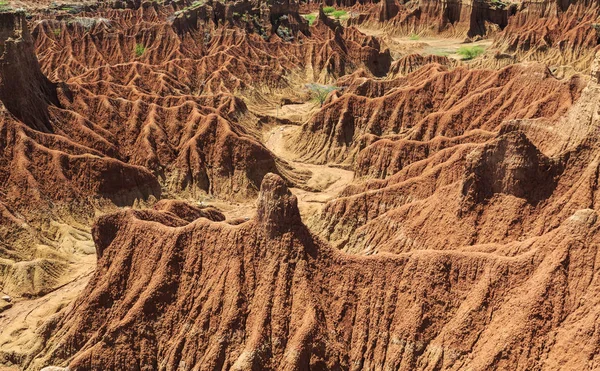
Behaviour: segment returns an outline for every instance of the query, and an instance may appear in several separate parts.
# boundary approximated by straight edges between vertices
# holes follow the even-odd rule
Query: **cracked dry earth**
[[[600,3],[590,0],[534,0],[510,2],[481,0],[360,1],[230,0],[121,0],[55,3],[23,0],[0,5],[0,370],[600,370],[600,260],[599,179]],[[469,57],[464,49],[480,50]]]

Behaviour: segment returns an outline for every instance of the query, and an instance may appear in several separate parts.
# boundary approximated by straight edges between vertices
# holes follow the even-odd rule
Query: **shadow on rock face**
[[[470,154],[466,170],[466,176],[463,186],[462,193],[465,206],[481,203],[500,193],[510,195],[527,200],[530,204],[534,205],[549,197],[557,186],[556,177],[563,171],[560,163],[542,154],[523,132],[511,132],[500,137]]]
[[[0,13],[0,99],[6,108],[18,119],[33,129],[45,132],[52,132],[48,109],[49,105],[59,106],[56,85],[48,80],[41,71],[34,49],[33,41],[28,29],[24,12]]]

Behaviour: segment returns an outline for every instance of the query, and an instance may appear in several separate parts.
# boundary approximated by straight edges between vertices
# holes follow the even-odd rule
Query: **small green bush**
[[[8,1],[0,1],[0,11],[8,11],[12,9]]]
[[[323,7],[323,12],[326,14],[330,14],[334,12],[335,10],[335,8],[331,6],[326,6],[328,7]]]
[[[337,10],[333,12],[330,14],[336,18],[336,19],[340,19],[341,17],[346,16],[347,12],[343,10]]]
[[[504,9],[509,5],[507,2],[500,0],[491,0],[491,3],[495,8],[500,9]]]
[[[306,14],[301,16],[308,21],[309,25],[311,25],[315,22],[316,18],[316,15],[312,14]]]
[[[138,57],[140,57],[145,53],[146,49],[143,44],[136,44],[135,47],[135,55]]]
[[[473,46],[469,47],[467,46],[463,46],[457,50],[457,54],[461,56],[463,60],[470,60],[475,58],[479,56],[485,52],[484,48],[480,46]]]
[[[310,83],[312,84],[307,84],[308,89],[310,90],[313,101],[317,103],[321,106],[323,105],[329,93],[337,89],[335,86],[327,85],[322,85],[314,83]]]

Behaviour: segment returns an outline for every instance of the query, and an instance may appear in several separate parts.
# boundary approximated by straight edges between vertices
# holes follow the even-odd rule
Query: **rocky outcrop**
[[[469,205],[481,204],[488,200],[496,194],[505,194],[525,199],[531,203],[537,203],[548,198],[554,192],[556,185],[556,180],[561,171],[561,165],[552,161],[540,152],[528,139],[522,132],[511,132],[487,144],[479,150],[471,153],[465,171],[466,175],[462,191],[465,203]]]
[[[522,60],[540,60],[552,65],[568,65],[578,70],[584,71],[589,69],[600,40],[599,30],[596,23],[600,12],[600,8],[597,2],[585,0],[581,1],[570,0],[566,1],[523,1],[518,12],[515,16],[511,17],[505,29],[495,40],[494,46],[508,53],[512,53]]]
[[[0,99],[8,111],[31,128],[37,130],[52,132],[52,127],[48,110],[49,105],[59,106],[55,85],[48,80],[41,71],[35,53],[33,42],[27,24],[24,12],[13,13],[5,12],[0,12]]]
[[[458,62],[445,56],[429,55],[411,54],[402,57],[392,63],[388,74],[393,77],[405,76],[431,63],[436,63],[443,66],[452,67],[456,66]]]
[[[273,174],[267,174],[263,179],[261,187],[261,192],[258,199],[257,210],[257,220],[260,225],[264,227],[267,234],[272,237],[285,232],[290,228],[301,223],[297,202],[297,198],[290,192],[281,178]]]
[[[429,34],[442,34],[469,37],[483,36],[502,29],[508,24],[509,17],[516,12],[517,8],[516,4],[499,1],[495,2],[483,0],[420,0],[416,2],[410,2],[388,0],[380,2],[350,21],[353,24],[368,24],[378,23],[391,33],[408,35],[412,33]]]
[[[355,78],[360,83],[344,82],[349,87],[342,96],[326,105],[308,122],[304,125],[291,145],[300,153],[303,160],[318,163],[334,163],[352,166],[359,152],[378,139],[395,140],[401,134],[400,138],[419,141],[428,141],[440,136],[449,137],[462,136],[475,129],[496,131],[504,121],[521,118],[560,117],[578,97],[584,85],[581,79],[576,76],[569,80],[557,80],[544,65],[514,65],[498,71],[488,70],[472,70],[462,67],[449,70],[440,65],[430,64],[406,76],[390,81],[373,82],[363,78]]]
[[[580,333],[593,330],[598,304],[593,262],[599,230],[597,213],[589,208],[577,211],[554,230],[542,236],[508,245],[505,251],[417,251],[410,254],[363,257],[342,254],[309,233],[298,218],[293,198],[277,175],[266,176],[259,197],[259,216],[236,227],[201,219],[189,224],[159,212],[128,211],[100,218],[94,230],[99,256],[98,268],[88,287],[73,306],[47,324],[43,331],[47,338],[45,357],[34,360],[30,368],[51,364],[68,366],[70,370],[128,369],[142,363],[151,368],[172,370],[182,367],[205,369],[271,369],[276,370],[393,368],[398,369],[457,369],[467,364],[474,370],[515,368],[524,370],[537,367],[548,369],[588,367],[596,362],[598,348]],[[548,339],[559,339],[549,346]]]
[[[153,207],[156,210],[171,213],[184,220],[190,222],[200,218],[205,218],[216,222],[225,220],[226,219],[222,212],[213,207],[195,206],[183,201],[177,200],[166,200],[166,199],[157,202]]]

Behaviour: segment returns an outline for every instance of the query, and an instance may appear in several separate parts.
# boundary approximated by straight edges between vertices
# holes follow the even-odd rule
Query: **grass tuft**
[[[135,47],[135,53],[136,57],[140,57],[145,53],[146,49],[143,44],[136,44]]]
[[[457,54],[461,56],[463,60],[470,60],[475,58],[479,56],[485,52],[485,49],[481,46],[463,46],[457,50]]]
[[[301,16],[308,21],[310,27],[313,23],[314,23],[316,19],[316,15],[312,14],[306,14]]]
[[[335,10],[335,8],[331,6],[326,6],[328,7],[323,7],[323,12],[328,15],[334,12]]]
[[[305,86],[311,91],[312,100],[317,103],[321,106],[323,105],[329,93],[337,89],[337,87],[330,85],[323,85],[312,83]]]
[[[337,10],[331,13],[331,15],[337,19],[341,19],[340,18],[347,15],[347,12],[344,10]]]

